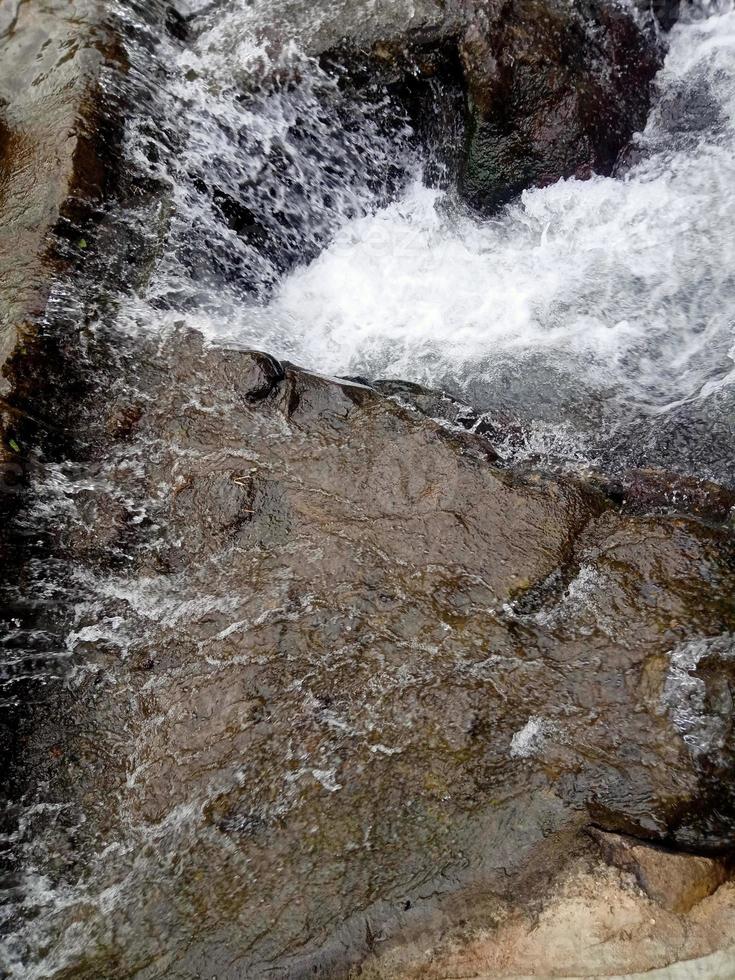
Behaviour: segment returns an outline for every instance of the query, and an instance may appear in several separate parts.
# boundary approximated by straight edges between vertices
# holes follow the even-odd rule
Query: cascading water
[[[664,465],[697,475],[732,482],[733,350],[733,162],[735,79],[735,17],[728,8],[706,18],[699,13],[674,29],[652,116],[618,177],[568,181],[528,192],[489,221],[469,216],[446,187],[426,185],[408,124],[399,137],[380,131],[381,106],[354,107],[346,135],[336,85],[292,43],[275,50],[262,37],[271,14],[249,5],[200,17],[197,39],[182,52],[172,42],[160,56],[170,72],[158,110],[172,129],[173,144],[156,153],[153,173],[171,187],[173,216],[164,256],[145,295],[122,314],[129,327],[160,331],[181,319],[216,342],[252,346],[333,375],[400,378],[445,388],[479,408],[518,416],[528,428],[525,452],[607,465]],[[296,63],[306,77],[300,85],[281,84],[274,93],[241,95],[263,74],[293,71]],[[222,203],[233,199],[262,236],[255,246],[223,216]],[[143,122],[130,128],[130,149],[137,162],[150,171],[150,137]]]
[[[149,407],[169,392],[145,386],[150,352],[200,331],[214,350],[254,348],[326,375],[399,378],[447,390],[515,433],[499,449],[502,456],[583,470],[657,465],[735,484],[735,189],[735,13],[729,6],[694,10],[673,30],[650,121],[611,179],[571,180],[528,192],[490,218],[470,214],[455,192],[451,160],[464,135],[460,123],[427,141],[403,106],[382,89],[359,91],[318,57],[343,32],[366,30],[381,4],[273,2],[194,3],[161,34],[145,3],[117,1],[110,9],[128,43],[123,168],[134,188],[116,219],[141,247],[118,259],[113,294],[91,314],[90,334],[117,338],[119,363],[108,369],[112,393]],[[20,524],[72,539],[72,553],[100,510],[125,514],[132,548],[118,547],[82,568],[61,557],[29,572],[44,604],[67,605],[61,626],[22,641],[43,644],[44,682],[64,680],[70,702],[91,676],[116,705],[133,705],[145,718],[142,735],[122,747],[131,799],[146,779],[148,748],[168,719],[147,706],[180,667],[165,655],[186,637],[213,673],[227,663],[219,648],[248,623],[248,600],[227,581],[229,552],[215,553],[214,570],[165,565],[166,526],[157,509],[166,496],[166,452],[197,458],[172,421],[170,440],[126,443],[111,459],[56,462],[40,469]],[[303,772],[331,796],[342,790],[332,759],[308,767],[294,750],[288,775],[260,811],[208,816],[229,789],[214,781],[164,814],[143,819],[125,797],[93,842],[95,859],[79,869],[73,843],[93,835],[84,812],[31,793],[6,844],[19,872],[3,927],[10,937],[0,962],[13,977],[73,976],[81,961],[90,977],[112,975],[106,954],[127,947],[139,976],[164,976],[170,944],[187,945],[177,918],[191,883],[171,900],[160,881],[176,880],[180,856],[201,848],[246,878],[252,869],[221,834],[253,834],[297,811]],[[507,605],[501,612],[519,632],[538,628],[563,631],[576,614],[584,620],[585,637],[608,622],[595,603],[609,580],[589,564],[567,579],[553,571],[543,583],[556,598],[551,609]],[[724,726],[687,717],[688,664],[708,653],[710,637],[682,647],[666,690],[679,715],[702,742]],[[533,715],[510,742],[512,760],[533,758],[538,745],[564,731],[566,704],[560,694],[560,720]],[[276,573],[278,602],[250,626],[267,629],[270,617],[297,624],[315,615],[310,592],[290,595]],[[328,702],[308,705],[339,751],[354,731]],[[430,662],[437,649],[427,639],[418,681],[399,666],[390,678],[396,689],[440,686]],[[421,97],[438,119],[457,97],[451,78],[428,85]],[[202,398],[195,379],[181,374],[170,388],[193,386],[186,403],[217,420],[223,408]],[[398,26],[431,17],[432,3],[389,4]],[[526,695],[546,688],[546,664],[529,659],[519,685]],[[83,309],[80,297],[59,287],[49,313]],[[130,664],[141,658],[144,671],[159,653],[164,666],[139,688]],[[484,678],[497,664],[467,664],[459,657],[453,671]],[[405,751],[381,740],[369,743],[371,760]],[[368,703],[362,739],[381,732]],[[289,690],[310,691],[296,664]],[[154,494],[145,480],[150,467],[160,466]],[[287,836],[272,865],[290,857]],[[239,786],[249,777],[245,765],[230,778]],[[728,638],[710,644],[728,656]],[[133,283],[124,280],[140,254]],[[246,515],[256,506],[243,494]]]

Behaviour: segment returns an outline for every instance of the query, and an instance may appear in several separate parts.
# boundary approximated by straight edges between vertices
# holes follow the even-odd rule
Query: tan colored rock
[[[603,865],[579,862],[561,877],[536,914],[526,911],[506,912],[505,920],[469,931],[450,931],[440,939],[427,935],[375,955],[355,976],[363,980],[520,980],[551,977],[572,980],[596,977],[645,978],[660,980],[731,980],[735,975],[735,883],[728,883],[687,914],[662,909],[645,894],[629,874]]]
[[[593,835],[600,845],[606,860],[622,870],[632,873],[640,886],[650,898],[668,910],[676,912],[687,912],[696,904],[714,893],[728,879],[728,868],[725,861],[680,853],[673,853],[662,848],[647,845],[632,838],[593,831]]]

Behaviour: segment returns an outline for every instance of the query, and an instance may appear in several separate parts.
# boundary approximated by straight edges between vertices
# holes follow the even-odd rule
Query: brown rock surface
[[[615,976],[623,980],[729,980],[735,973],[735,883],[727,883],[685,915],[663,908],[646,895],[631,876],[595,862],[581,861],[571,864],[533,912],[508,906],[496,907],[483,925],[481,915],[469,916],[464,929],[451,929],[437,942],[437,931],[415,937],[413,942],[395,946],[373,956],[354,977],[363,980],[523,980],[533,977],[574,979]]]
[[[508,3],[479,3],[460,43],[469,90],[471,114],[468,155],[461,185],[467,200],[482,208],[494,208],[530,186],[544,186],[565,177],[586,177],[593,173],[610,174],[618,156],[635,132],[644,126],[650,105],[651,83],[662,62],[662,52],[653,34],[640,27],[628,8],[595,0],[570,5],[548,0],[514,0]]]
[[[36,368],[25,369],[44,377],[37,351],[32,351],[38,321],[44,311],[59,256],[50,236],[72,199],[98,194],[99,174],[87,124],[93,112],[89,98],[100,61],[94,43],[101,8],[91,0],[39,0],[33,3],[7,0],[0,4],[0,511],[4,518],[14,508],[16,492],[23,480],[28,446],[28,421],[12,402],[13,384],[9,363],[13,355],[38,360]],[[1,545],[6,562],[9,547]]]
[[[384,937],[409,931],[468,887],[507,902],[530,874],[563,864],[576,831],[589,823],[701,848],[722,849],[732,839],[732,713],[726,702],[735,618],[731,535],[685,515],[646,517],[621,514],[607,499],[573,480],[504,471],[482,438],[450,430],[362,385],[330,381],[252,353],[205,348],[195,335],[175,334],[163,345],[137,345],[133,359],[139,407],[113,372],[91,411],[99,441],[84,484],[60,528],[64,552],[89,595],[67,640],[73,667],[66,696],[30,720],[26,756],[48,800],[65,801],[72,830],[56,825],[37,834],[42,853],[65,855],[52,874],[70,887],[84,869],[84,895],[59,909],[50,927],[61,957],[64,933],[84,940],[67,976],[189,976],[205,967],[220,977],[338,975]],[[116,905],[108,916],[87,905],[90,889],[115,889]]]
[[[94,48],[93,25],[100,12],[89,0],[42,0],[36,3],[4,3],[0,40],[0,361],[5,362],[17,343],[18,329],[34,314],[41,313],[50,284],[50,268],[43,260],[49,246],[48,237],[68,199],[96,175],[79,170],[84,154],[80,148],[85,139],[83,108],[99,58]]]
[[[593,834],[600,845],[607,862],[634,875],[642,890],[654,901],[669,911],[685,913],[701,901],[714,893],[730,876],[727,862],[699,856],[680,853],[673,853],[661,848],[651,847],[632,839],[597,831]]]

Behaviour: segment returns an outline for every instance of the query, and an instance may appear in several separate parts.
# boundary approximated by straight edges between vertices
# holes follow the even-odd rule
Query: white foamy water
[[[399,203],[346,225],[314,263],[295,272],[284,283],[257,324],[226,324],[222,330],[254,342],[271,317],[290,338],[280,353],[332,372],[385,374],[434,383],[449,379],[460,386],[470,379],[493,381],[499,363],[539,354],[561,370],[575,369],[582,380],[654,408],[708,395],[734,380],[735,140],[735,16],[733,12],[675,30],[669,59],[660,79],[663,107],[651,120],[642,142],[662,147],[623,179],[570,180],[527,193],[492,222],[443,211],[444,196],[415,182]],[[706,85],[715,116],[712,125],[697,133],[700,92]],[[686,133],[668,131],[661,117],[678,97]]]
[[[189,131],[168,173],[175,203],[172,243],[146,294],[123,314],[128,327],[163,329],[182,320],[218,342],[253,346],[328,374],[397,377],[452,389],[482,408],[511,407],[528,422],[571,423],[575,431],[646,419],[647,432],[671,413],[714,412],[726,427],[719,398],[732,398],[735,370],[735,20],[732,9],[675,27],[649,125],[638,139],[639,161],[621,177],[566,181],[529,192],[489,221],[468,214],[449,191],[425,186],[402,140],[386,140],[371,110],[363,110],[335,173],[325,171],[324,157],[340,145],[341,131],[320,115],[331,85],[306,58],[308,83],[300,94],[282,90],[242,107],[233,94],[231,79],[266,73],[300,58],[285,34],[275,62],[260,4],[212,21],[193,48],[178,54],[180,73],[171,84],[169,113],[180,109]],[[191,175],[217,173],[220,185],[258,211],[251,188],[278,178],[272,154],[288,160],[288,176],[302,188],[290,197],[280,186],[273,208],[287,214],[289,253],[298,265],[285,273],[249,253],[233,229],[224,227]],[[361,171],[382,174],[396,156],[413,177],[387,205]],[[251,289],[253,276],[268,285],[267,301]],[[139,155],[144,142],[134,130],[132,139]],[[572,439],[565,455],[576,455]]]

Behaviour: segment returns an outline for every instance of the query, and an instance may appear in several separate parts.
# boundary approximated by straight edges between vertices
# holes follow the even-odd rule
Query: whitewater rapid
[[[328,371],[406,377],[426,383],[493,381],[510,361],[521,370],[527,357],[539,354],[555,368],[618,397],[660,410],[686,399],[702,398],[735,381],[735,234],[735,13],[728,13],[674,29],[670,53],[658,81],[661,95],[639,144],[649,155],[620,179],[567,180],[545,189],[530,190],[490,222],[453,211],[444,193],[413,183],[400,201],[343,227],[321,256],[286,279],[254,328],[243,321],[220,325],[220,335],[268,343],[268,321],[272,318],[291,339],[277,353]]]
[[[633,463],[661,462],[725,480],[733,474],[724,449],[708,453],[701,436],[702,420],[715,418],[729,439],[735,364],[735,15],[730,5],[706,17],[701,9],[673,29],[650,120],[614,177],[567,181],[526,192],[491,219],[477,218],[459,204],[451,184],[427,187],[415,149],[380,132],[374,109],[363,110],[346,147],[344,133],[322,110],[329,83],[314,68],[300,87],[237,101],[232,82],[273,69],[273,55],[258,37],[266,15],[261,5],[233,5],[230,15],[206,22],[194,46],[168,55],[176,67],[162,103],[185,136],[153,169],[171,185],[174,213],[163,258],[146,293],[130,303],[120,318],[126,328],[164,331],[182,322],[218,343],[254,347],[326,374],[400,378],[446,389],[484,410],[512,412],[530,427],[565,427],[566,456],[576,456],[581,445],[596,447],[646,444]],[[225,226],[202,183],[213,172],[229,194],[251,185],[295,226],[286,271],[264,260]],[[407,177],[396,199],[374,181],[399,159]],[[147,136],[134,123],[130,133],[131,153],[144,165]],[[301,190],[289,197],[280,184],[274,151]],[[669,449],[673,429],[688,432],[685,451]],[[295,38],[278,55],[287,61],[300,58]],[[325,158],[337,153],[336,173],[326,170]],[[258,199],[244,201],[257,217]]]

